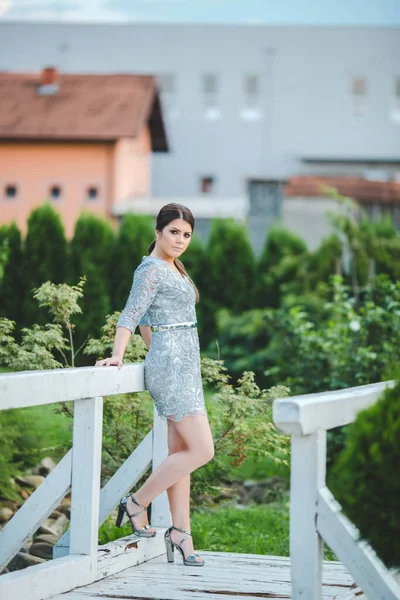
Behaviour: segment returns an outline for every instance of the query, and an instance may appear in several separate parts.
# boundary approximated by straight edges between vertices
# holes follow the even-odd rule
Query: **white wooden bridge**
[[[152,525],[159,529],[157,537],[145,540],[130,536],[102,546],[98,546],[98,528],[114,510],[122,496],[133,487],[152,463],[154,469],[167,453],[167,425],[155,415],[153,429],[103,488],[99,487],[102,438],[102,405],[104,396],[144,390],[143,364],[134,364],[118,369],[85,368],[15,373],[0,375],[0,409],[19,408],[74,400],[73,447],[0,532],[0,572],[71,490],[71,514],[70,529],[55,546],[53,560],[0,576],[0,600],[88,600],[92,598],[113,599],[218,600],[271,598],[301,600],[400,600],[400,588],[393,573],[389,572],[366,543],[357,541],[357,531],[345,517],[325,484],[327,430],[351,422],[358,411],[374,403],[388,382],[333,392],[281,399],[274,402],[274,420],[278,428],[292,437],[290,524],[290,558],[201,551],[206,560],[205,568],[185,567],[178,558],[176,564],[167,564],[162,533],[171,524],[166,492],[152,503]],[[323,540],[329,545],[341,562],[322,561]]]

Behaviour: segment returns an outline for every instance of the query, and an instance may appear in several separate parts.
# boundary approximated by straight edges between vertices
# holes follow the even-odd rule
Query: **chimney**
[[[59,74],[57,68],[53,67],[46,67],[42,69],[40,77],[40,85],[38,89],[39,95],[55,95],[59,89],[58,78]]]

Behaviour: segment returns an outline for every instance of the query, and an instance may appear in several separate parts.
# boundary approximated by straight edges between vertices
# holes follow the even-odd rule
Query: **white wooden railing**
[[[336,391],[279,399],[274,402],[273,419],[279,430],[292,436],[291,457],[290,532],[290,546],[292,593],[293,600],[322,600],[322,574],[323,542],[324,540],[348,570],[369,600],[400,600],[400,588],[393,572],[388,571],[367,542],[359,541],[358,529],[342,514],[340,506],[326,486],[326,444],[327,430],[351,423],[359,411],[375,403],[382,391],[394,382],[385,382]]]
[[[52,596],[92,582],[164,553],[163,531],[172,523],[165,491],[152,503],[151,524],[162,529],[155,538],[147,539],[132,536],[98,547],[98,528],[116,507],[120,499],[132,488],[151,465],[154,470],[167,454],[167,424],[155,414],[153,428],[105,486],[100,491],[100,471],[101,463],[103,396],[140,391],[144,390],[144,363],[126,365],[121,369],[92,367],[0,374],[0,410],[21,408],[74,400],[73,447],[69,451],[0,532],[0,572],[59,504],[65,495],[71,490],[71,511],[70,528],[54,549],[54,560],[0,576],[0,600],[43,600]]]

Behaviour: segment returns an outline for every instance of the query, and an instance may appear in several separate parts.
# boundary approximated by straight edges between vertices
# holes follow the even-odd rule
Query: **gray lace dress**
[[[144,374],[145,386],[152,398],[159,415],[164,418],[179,421],[188,415],[207,414],[205,406],[200,367],[200,348],[197,327],[192,328],[152,331],[151,345],[144,362]],[[135,270],[132,287],[125,307],[116,325],[127,328],[133,333],[138,325],[160,325],[196,321],[195,300],[195,290],[189,279],[172,270],[166,261],[152,256],[143,256],[142,261]]]

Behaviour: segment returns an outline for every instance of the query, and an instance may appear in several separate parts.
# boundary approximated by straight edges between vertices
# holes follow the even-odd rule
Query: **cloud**
[[[0,18],[11,8],[12,4],[11,0],[0,0]]]

